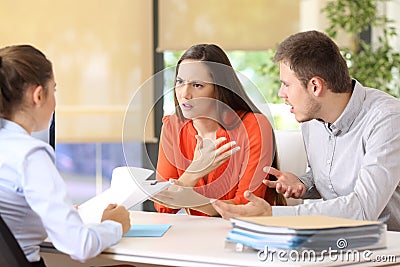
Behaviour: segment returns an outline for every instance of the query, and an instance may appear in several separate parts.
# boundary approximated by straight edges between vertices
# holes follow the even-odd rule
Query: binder
[[[297,251],[311,250],[318,252],[329,249],[343,250],[356,249],[374,249],[386,247],[386,225],[381,222],[375,221],[366,221],[315,215],[308,215],[304,216],[292,216],[240,217],[231,219],[233,226],[226,239],[227,243],[231,243],[240,244],[255,249],[262,250],[267,246],[270,251],[277,250],[299,250]]]

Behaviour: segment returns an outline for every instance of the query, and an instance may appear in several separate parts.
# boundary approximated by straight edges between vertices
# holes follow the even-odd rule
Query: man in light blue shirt
[[[240,216],[255,216],[304,215],[317,214],[364,220],[378,220],[386,223],[389,230],[400,231],[400,163],[400,104],[399,100],[379,90],[364,87],[358,82],[350,78],[346,64],[336,44],[324,34],[316,31],[308,31],[289,36],[278,48],[274,60],[280,63],[280,77],[282,84],[278,95],[291,107],[290,112],[294,114],[297,121],[302,122],[302,131],[309,167],[306,174],[297,177],[293,174],[267,167],[266,171],[277,177],[277,181],[263,181],[267,186],[272,187],[287,197],[302,198],[322,197],[323,201],[295,206],[279,207],[272,207],[262,199],[256,197],[249,192],[245,194],[251,202],[246,205],[234,207],[218,201],[213,204],[217,211],[225,218]]]

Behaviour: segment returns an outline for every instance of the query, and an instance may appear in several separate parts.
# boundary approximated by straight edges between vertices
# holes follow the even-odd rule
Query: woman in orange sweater
[[[157,168],[157,179],[163,181],[174,179],[175,186],[153,198],[157,211],[165,213],[176,213],[180,208],[185,207],[187,212],[192,215],[213,216],[219,215],[210,203],[208,199],[218,199],[237,204],[244,204],[248,202],[242,194],[247,190],[251,190],[256,195],[270,200],[274,205],[276,192],[272,190],[266,192],[266,187],[261,181],[268,175],[262,170],[265,165],[271,166],[274,160],[275,152],[275,142],[272,127],[266,116],[261,113],[246,94],[226,54],[220,47],[210,44],[199,44],[191,47],[183,54],[177,64],[175,77],[174,96],[176,110],[175,114],[164,117],[161,135]]]

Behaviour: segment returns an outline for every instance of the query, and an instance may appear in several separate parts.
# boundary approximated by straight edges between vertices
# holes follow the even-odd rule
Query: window
[[[126,165],[123,149],[127,152],[126,156],[131,166],[138,167],[142,167],[142,161],[141,157],[142,151],[142,144],[138,142],[132,142],[123,146],[117,143],[56,143],[56,165],[67,185],[69,193],[74,204],[80,204],[85,201],[108,188],[109,189],[113,168]]]
[[[50,2],[43,0],[35,1],[3,1],[0,12],[2,39],[2,44],[29,43],[43,51],[53,64],[55,77],[57,83],[56,132],[56,159],[62,175],[70,189],[74,203],[79,204],[108,186],[111,176],[112,167],[124,165],[122,146],[122,127],[128,104],[136,91],[153,73],[153,27],[152,22],[153,12],[152,1],[144,0],[120,0],[116,1],[100,0],[75,0]],[[129,135],[129,142],[124,144],[137,161],[131,163],[141,167],[143,140],[153,140],[155,136],[144,136],[136,120]],[[132,112],[130,116],[142,117],[141,107],[153,105],[153,90],[144,90],[141,95],[140,106]],[[150,129],[146,133],[155,133]]]

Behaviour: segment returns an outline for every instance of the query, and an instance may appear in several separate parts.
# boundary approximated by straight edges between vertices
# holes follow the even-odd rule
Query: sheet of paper
[[[128,209],[146,200],[152,196],[158,193],[170,185],[170,182],[157,182],[153,180],[146,180],[154,171],[141,168],[131,167],[119,167],[113,170],[111,184],[110,188],[100,194],[85,202],[78,207],[78,211],[84,223],[99,223],[101,219],[104,210],[109,204],[113,203],[124,206]]]
[[[142,182],[146,180],[152,175],[154,171],[148,169],[136,167],[118,167],[113,170],[112,177],[111,186],[124,186],[124,184],[121,184],[120,181],[133,180],[137,182]],[[119,179],[113,179],[115,178],[113,177],[117,178]]]
[[[171,224],[150,224],[148,225],[131,225],[131,229],[123,236],[125,237],[162,237],[167,231],[171,226]]]

